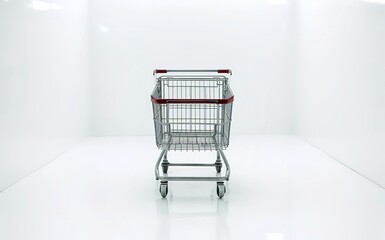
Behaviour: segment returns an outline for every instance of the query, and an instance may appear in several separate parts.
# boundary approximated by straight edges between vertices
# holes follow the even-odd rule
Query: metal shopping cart
[[[155,170],[156,180],[160,180],[160,193],[162,197],[166,197],[168,192],[168,181],[217,181],[217,195],[221,199],[227,191],[224,182],[229,180],[230,172],[230,167],[223,150],[227,148],[229,143],[232,109],[232,105],[234,97],[229,85],[229,79],[232,74],[231,70],[227,69],[219,70],[154,70],[154,74],[156,81],[156,85],[151,97],[153,108],[153,114],[156,142],[157,145],[162,151],[156,163]],[[200,151],[215,150],[218,154],[215,162],[211,164],[199,163],[170,163],[167,158],[167,154],[170,150],[193,151]],[[182,166],[201,167],[210,166],[215,167],[217,174],[215,177],[209,177],[167,176],[168,168],[172,166]],[[222,160],[226,168],[225,176],[221,175],[222,165]],[[161,164],[163,174],[159,175],[159,168]]]

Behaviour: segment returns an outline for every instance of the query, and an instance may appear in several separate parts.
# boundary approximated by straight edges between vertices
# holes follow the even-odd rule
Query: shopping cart
[[[232,105],[234,97],[229,85],[229,79],[232,74],[231,70],[227,69],[219,70],[159,70],[154,70],[154,74],[156,81],[156,85],[151,97],[153,108],[153,115],[157,148],[163,149],[156,163],[155,170],[156,180],[160,180],[160,193],[162,197],[166,197],[168,192],[168,181],[217,181],[217,195],[221,199],[227,191],[224,182],[229,180],[230,172],[230,167],[223,151],[229,144],[232,109]],[[190,151],[200,151],[215,150],[218,154],[215,162],[211,164],[199,163],[170,163],[167,158],[167,152],[171,150]],[[180,166],[203,167],[209,166],[215,167],[217,174],[215,177],[211,177],[167,176],[168,168],[172,166]],[[222,165],[222,160],[226,168],[225,176],[221,175]],[[163,174],[159,175],[159,168],[161,164]]]

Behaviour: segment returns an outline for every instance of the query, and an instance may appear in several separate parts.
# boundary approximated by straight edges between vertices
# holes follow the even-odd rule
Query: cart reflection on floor
[[[189,238],[187,239],[207,239],[208,236],[212,236],[212,239],[230,239],[227,220],[228,204],[227,200],[218,198],[197,198],[193,199],[189,198],[162,198],[157,200],[157,211],[159,219],[158,230],[159,234],[158,235],[160,240],[181,239],[186,239],[186,232],[184,229],[188,230]],[[206,227],[212,226],[215,225],[215,229],[203,229]],[[191,206],[188,211],[186,211],[186,206]],[[183,228],[183,226],[187,226],[187,228]]]

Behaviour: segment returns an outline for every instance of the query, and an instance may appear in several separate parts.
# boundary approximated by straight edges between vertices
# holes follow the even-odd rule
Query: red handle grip
[[[234,96],[228,97],[230,98],[220,99],[166,99],[156,98],[152,96],[151,97],[151,101],[158,104],[225,104],[230,103],[234,101]]]
[[[220,73],[224,73],[232,75],[232,71],[229,69],[220,69],[216,72]]]
[[[153,71],[153,75],[161,73],[167,73],[167,70],[165,69],[156,69]]]

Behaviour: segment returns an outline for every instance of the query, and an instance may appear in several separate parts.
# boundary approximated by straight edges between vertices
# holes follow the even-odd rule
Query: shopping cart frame
[[[162,150],[155,165],[155,174],[156,180],[160,180],[160,192],[162,197],[166,197],[168,192],[168,181],[213,181],[217,182],[217,194],[221,199],[224,195],[226,191],[224,182],[229,180],[230,174],[230,166],[223,150],[228,146],[229,142],[232,107],[234,97],[228,83],[232,73],[230,69],[212,70],[170,70],[158,69],[153,71],[157,84],[151,97],[153,105],[154,117],[154,124],[157,144]],[[155,114],[163,114],[168,116],[169,107],[173,105],[178,110],[183,111],[189,106],[195,106],[195,108],[191,107],[191,111],[193,110],[197,111],[201,110],[206,111],[218,111],[218,113],[214,114],[216,118],[205,119],[205,123],[211,125],[211,133],[214,133],[211,144],[205,144],[202,150],[214,150],[218,153],[215,163],[171,163],[168,161],[167,154],[173,141],[173,135],[170,130],[173,123],[170,123],[168,117],[159,117]],[[161,87],[178,87],[172,81],[176,81],[181,85],[187,86],[187,81],[205,81],[212,79],[218,84],[202,86],[200,82],[198,86],[193,86],[196,88],[210,87],[223,89],[217,96],[208,98],[197,97],[191,98],[163,98]],[[217,171],[217,176],[213,177],[194,177],[184,176],[172,177],[167,174],[168,168],[174,166],[203,167],[215,167]],[[226,168],[225,176],[221,176],[222,160]],[[176,120],[180,125],[192,124],[187,122],[183,122],[181,118]],[[181,147],[181,150],[185,150],[189,151],[189,144],[185,143],[185,148]],[[167,111],[154,109],[157,107],[161,108],[163,106]],[[200,151],[200,146],[197,139],[197,150]],[[163,175],[160,174],[159,169],[160,165],[162,168]],[[166,134],[170,135],[168,139],[163,139]],[[161,85],[162,81],[168,81],[167,84]],[[229,110],[225,111],[225,106],[229,106]],[[207,107],[210,110],[204,110],[203,107]],[[218,122],[211,122],[214,120],[218,120]],[[215,135],[223,134],[219,137]],[[161,128],[160,133],[157,129]],[[186,75],[177,75],[179,74],[188,74]],[[197,121],[193,124],[198,124]],[[175,106],[179,106],[179,109]]]

